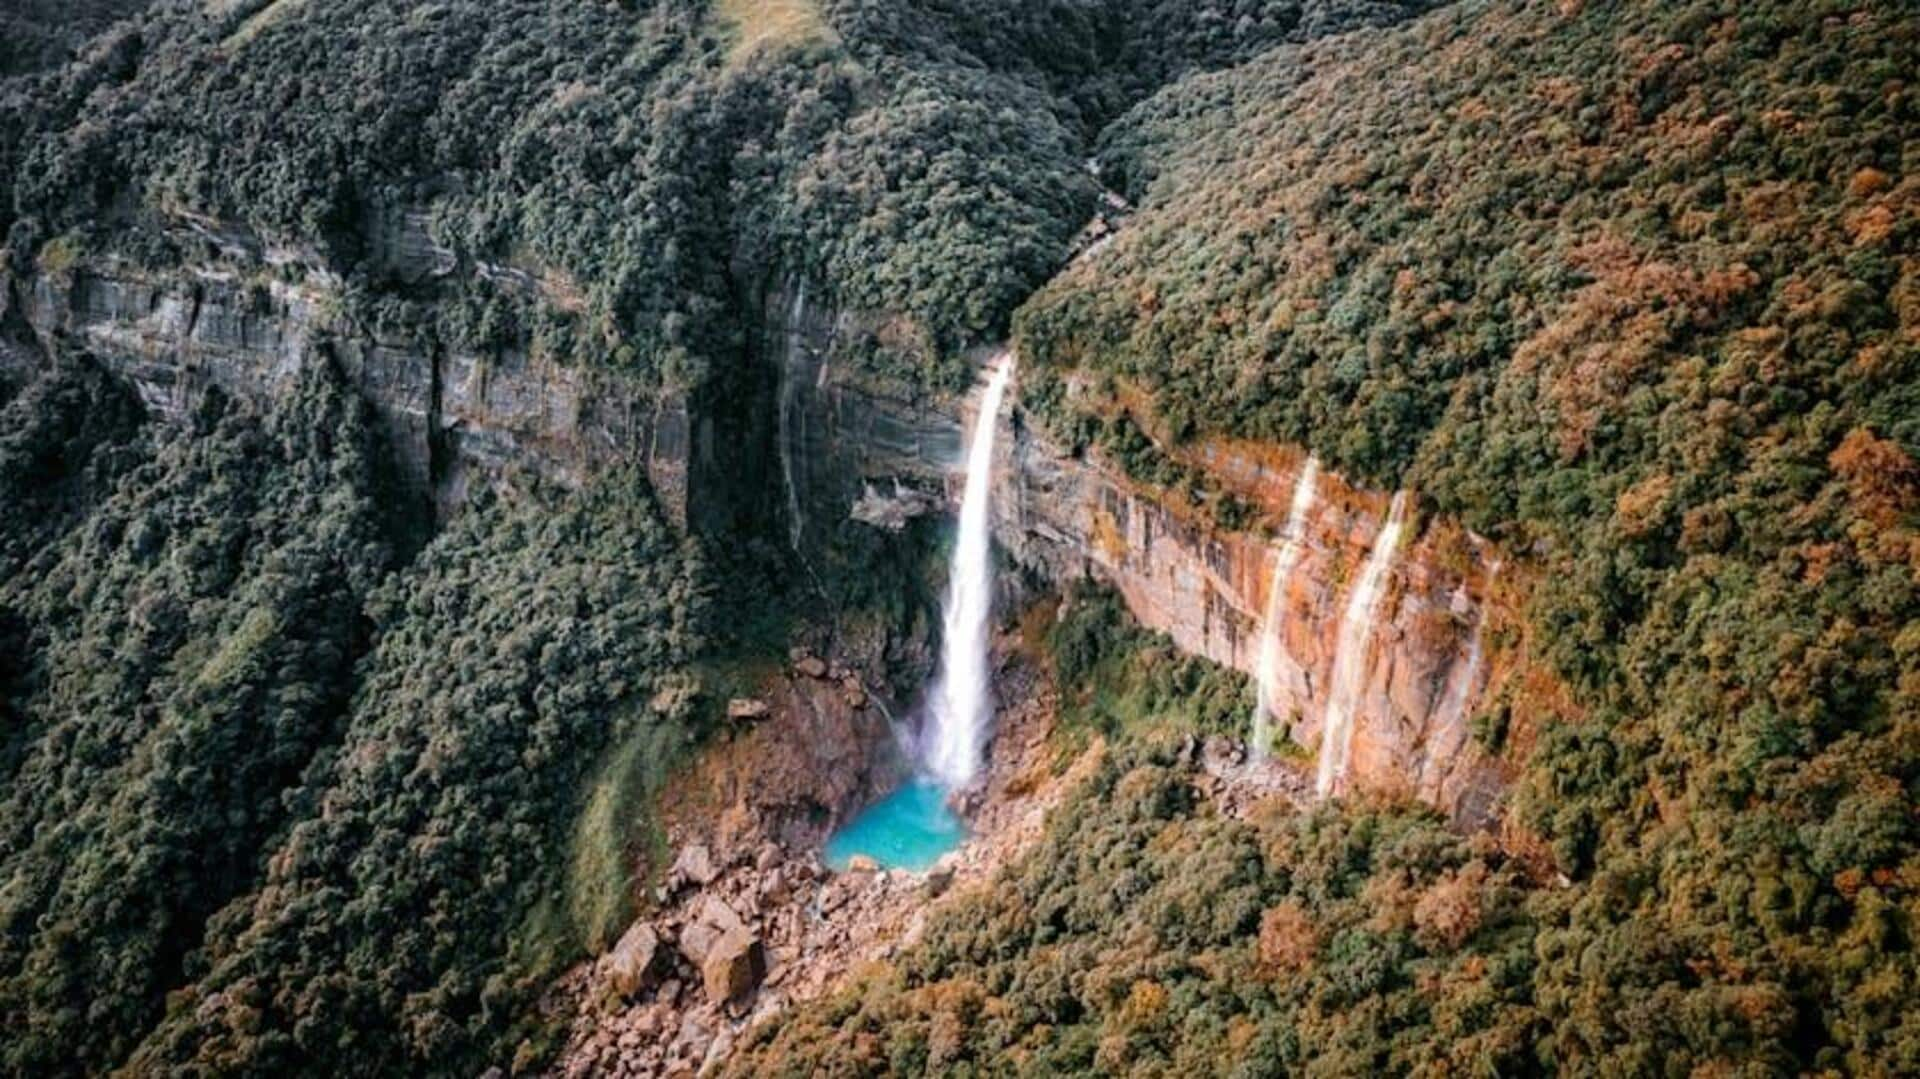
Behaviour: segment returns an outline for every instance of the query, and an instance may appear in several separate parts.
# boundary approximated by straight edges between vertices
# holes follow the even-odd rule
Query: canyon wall
[[[611,372],[568,367],[508,351],[481,358],[386,339],[337,313],[340,283],[304,253],[269,250],[239,231],[189,224],[219,254],[198,267],[155,273],[105,258],[6,282],[0,315],[44,350],[85,349],[133,385],[152,412],[178,417],[214,386],[244,399],[272,399],[307,363],[335,362],[374,406],[392,443],[402,482],[442,514],[461,501],[469,485],[528,474],[567,485],[620,462],[641,461],[673,519],[685,527],[703,502],[738,497],[748,448],[715,431],[712,409]],[[1227,530],[1162,493],[1142,489],[1108,461],[1064,453],[1012,406],[1002,420],[994,519],[997,542],[1023,570],[1055,584],[1088,575],[1114,585],[1144,625],[1166,632],[1181,648],[1252,674],[1257,669],[1270,588],[1282,588],[1270,693],[1278,723],[1310,758],[1318,748],[1347,590],[1380,530],[1388,494],[1354,489],[1323,473],[1292,567],[1274,582],[1274,546],[1302,461],[1275,447],[1219,443],[1200,447],[1190,461],[1262,513],[1250,531]],[[1516,612],[1489,596],[1494,554],[1485,543],[1446,522],[1416,520],[1390,561],[1380,604],[1364,634],[1348,771],[1339,788],[1389,789],[1422,797],[1470,824],[1486,820],[1501,784],[1499,766],[1469,736],[1470,719],[1511,665],[1490,639]],[[849,519],[882,529],[958,504],[965,436],[975,397],[944,399],[840,357],[835,345],[868,323],[779,288],[765,295],[759,355],[777,370],[774,438],[791,544],[805,557],[820,551]],[[528,274],[498,267],[455,268],[414,216],[393,215],[374,250],[392,274],[415,281],[468,271],[540,287]],[[19,341],[1,359],[20,365]]]
[[[702,469],[715,467],[712,431],[698,429],[684,394],[654,390],[616,372],[571,367],[509,349],[482,354],[442,350],[408,339],[389,339],[341,314],[341,282],[315,253],[273,248],[236,227],[180,218],[165,229],[182,249],[207,251],[206,260],[157,272],[111,257],[81,258],[72,265],[6,281],[0,289],[0,325],[15,329],[5,357],[18,368],[33,345],[45,354],[84,350],[133,386],[150,412],[177,419],[214,388],[255,403],[273,400],[309,363],[333,362],[370,402],[391,445],[400,484],[441,514],[458,504],[476,478],[491,482],[526,474],[572,486],[597,469],[636,459],[642,462],[669,516],[684,526]],[[380,217],[392,226],[376,232],[375,254],[387,272],[422,282],[456,272],[450,253],[432,247],[419,214]],[[471,266],[464,271],[498,277],[515,271]]]
[[[1270,589],[1281,588],[1272,694],[1278,723],[1309,758],[1317,754],[1348,591],[1380,532],[1390,495],[1351,488],[1335,475],[1322,472],[1291,569],[1274,581],[1274,551],[1304,459],[1277,447],[1223,443],[1201,446],[1190,458],[1221,486],[1261,510],[1261,524],[1249,531],[1226,530],[1162,493],[1144,490],[1099,455],[1069,455],[1010,407],[1003,418],[994,512],[996,540],[1020,567],[1055,583],[1091,576],[1115,586],[1141,623],[1166,633],[1183,649],[1250,674],[1256,673]],[[1488,543],[1447,522],[1414,520],[1389,560],[1380,601],[1360,636],[1357,693],[1346,775],[1336,788],[1383,790],[1422,797],[1469,826],[1487,822],[1502,784],[1501,766],[1469,737],[1472,717],[1511,665],[1490,639],[1518,614],[1492,590],[1497,556]],[[767,319],[780,333],[782,440],[793,501],[804,523],[793,538],[805,550],[828,523],[851,517],[893,528],[917,513],[949,510],[959,497],[964,440],[979,392],[955,403],[919,399],[831,357],[848,319],[781,292],[768,299]]]
[[[1114,585],[1143,624],[1165,632],[1183,649],[1256,676],[1264,632],[1273,632],[1276,651],[1268,690],[1276,723],[1309,757],[1318,755],[1352,585],[1373,548],[1387,514],[1388,494],[1354,489],[1323,470],[1290,567],[1275,580],[1277,533],[1305,460],[1267,446],[1206,445],[1197,456],[1215,481],[1264,511],[1265,526],[1257,531],[1225,530],[1158,493],[1145,491],[1097,456],[1070,458],[1037,431],[1022,429],[1010,451],[999,535],[1013,557],[1058,581],[1087,574]],[[1483,658],[1489,625],[1509,624],[1517,613],[1489,596],[1496,556],[1485,542],[1443,521],[1415,522],[1388,555],[1380,598],[1347,642],[1356,679],[1347,767],[1335,790],[1372,789],[1417,796],[1474,825],[1487,820],[1502,784],[1500,768],[1470,737],[1470,722],[1500,664]],[[1272,626],[1267,625],[1270,589],[1281,589]]]

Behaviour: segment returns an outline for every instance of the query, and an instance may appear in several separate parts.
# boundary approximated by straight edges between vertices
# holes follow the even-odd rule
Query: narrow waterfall
[[[1500,563],[1496,561],[1490,566],[1486,586],[1487,594],[1483,599],[1471,636],[1467,658],[1462,676],[1451,685],[1439,714],[1443,719],[1443,729],[1458,729],[1480,678],[1484,661],[1483,640],[1493,583],[1498,579]]]
[[[1317,495],[1318,459],[1310,456],[1302,468],[1293,491],[1287,519],[1273,558],[1271,582],[1261,628],[1260,648],[1256,668],[1257,703],[1252,718],[1251,751],[1253,760],[1258,762],[1267,759],[1272,735],[1272,720],[1276,718],[1277,694],[1281,655],[1280,622],[1285,610],[1286,583],[1303,554],[1306,520]]]
[[[1001,403],[1013,369],[1013,357],[1009,354],[991,375],[981,402],[968,452],[966,479],[944,613],[944,650],[930,700],[929,729],[923,737],[922,756],[924,767],[949,790],[963,788],[976,774],[992,716],[989,686],[989,643],[992,585],[990,502],[996,425]]]
[[[1352,723],[1370,657],[1375,611],[1404,527],[1407,496],[1405,491],[1395,494],[1386,519],[1358,579],[1354,582],[1338,633],[1330,691],[1323,720],[1316,787],[1320,796],[1328,796],[1345,777],[1352,734]]]
[[[781,374],[777,426],[780,461],[788,506],[788,529],[791,548],[797,553],[801,553],[804,530],[803,509],[793,466],[794,416],[798,353],[804,345],[801,323],[805,310],[806,284],[803,278],[797,283],[786,323],[786,347]]]

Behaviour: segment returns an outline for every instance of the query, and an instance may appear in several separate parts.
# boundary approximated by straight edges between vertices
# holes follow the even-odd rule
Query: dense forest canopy
[[[1221,434],[1304,444],[1348,474],[1419,489],[1433,507],[1542,557],[1546,574],[1531,617],[1590,721],[1543,730],[1510,797],[1514,817],[1548,843],[1571,888],[1536,896],[1532,1005],[1540,1010],[1538,1062],[1631,1070],[1709,1065],[1904,1072],[1920,1065],[1914,1015],[1891,987],[1914,982],[1915,793],[1920,771],[1920,266],[1914,262],[1920,25],[1901,3],[1465,4],[1393,31],[1274,50],[1240,67],[1187,79],[1141,103],[1102,134],[1102,154],[1140,210],[1109,246],[1053,279],[1016,317],[1030,400],[1065,440],[1104,447],[1144,475],[1181,442]]]
[[[1169,752],[1135,749],[1108,759],[1056,814],[1040,849],[936,919],[911,953],[777,1027],[764,1029],[730,1069],[736,1075],[899,1074],[1175,1074],[1236,1076],[1441,1073],[1512,1074],[1527,1071],[1531,1013],[1524,1005],[1532,939],[1519,908],[1524,882],[1496,851],[1477,849],[1432,817],[1403,811],[1353,810],[1243,822],[1213,816]]]
[[[625,857],[568,859],[569,851],[607,838],[576,835],[576,819],[597,784],[635,800],[696,729],[688,667],[700,650],[706,583],[696,554],[660,521],[643,486],[615,476],[585,494],[476,504],[403,567],[364,404],[320,368],[267,417],[213,401],[180,430],[142,422],[101,375],[76,362],[25,388],[7,407],[0,482],[8,492],[62,493],[57,515],[6,514],[0,629],[7,639],[4,813],[0,813],[0,1012],[8,1032],[0,1068],[29,1074],[112,1069],[138,1050],[137,1067],[275,1070],[351,1055],[371,1072],[511,1058],[514,1022],[544,978],[624,916],[628,880],[579,879],[581,864],[618,874]]]
[[[73,52],[118,19],[147,8],[153,0],[12,0],[0,14],[0,79],[52,68],[70,59]]]
[[[1009,336],[1021,352],[1023,408],[1053,437],[1202,503],[1213,497],[1181,454],[1210,436],[1288,443],[1494,538],[1538,584],[1528,617],[1585,719],[1534,731],[1483,721],[1485,748],[1518,758],[1506,811],[1538,865],[1398,805],[1228,821],[1196,795],[1176,738],[1234,729],[1245,687],[1128,625],[1113,596],[1078,595],[1047,643],[1069,737],[1113,747],[1034,852],[853,988],[758,1034],[740,1068],[950,1070],[1920,1073],[1914,935],[1920,912],[1920,174],[1920,19],[1900,0],[1387,3],[1370,0],[824,0],[771,7],[746,0],[173,0],[26,4],[0,12],[0,334],[22,336],[16,289],[113,261],[164,274],[237,235],[271,257],[259,272],[324,279],[347,317],[445,349],[510,349],[690,388],[743,361],[769,290],[804,279],[823,306],[903,316],[934,380],[965,375],[963,349]],[[535,995],[630,915],[632,837],[596,831],[581,810],[591,800],[638,804],[706,725],[697,667],[744,618],[715,617],[743,568],[667,527],[635,474],[479,495],[429,539],[407,531],[370,412],[322,358],[271,406],[210,398],[164,422],[57,336],[46,371],[0,373],[0,1071],[27,1074],[116,1070],[467,1072],[546,1059]],[[1067,262],[1107,187],[1132,206],[1111,240]],[[856,579],[827,590],[884,605],[884,587]],[[777,561],[780,537],[722,537]]]
[[[1010,311],[1052,273],[1093,208],[1098,187],[1083,165],[1095,130],[1117,110],[1186,68],[1226,62],[1268,44],[1400,19],[1423,5],[1371,2],[1134,5],[1117,0],[969,5],[842,0],[820,4],[811,25],[758,27],[766,6],[670,0],[632,4],[350,2],[346,0],[245,0],[167,4],[122,25],[61,72],[10,86],[0,136],[14,189],[0,216],[16,271],[31,266],[45,245],[63,237],[163,261],[191,254],[112,232],[154,214],[230,223],[303,251],[388,298],[406,294],[382,253],[397,211],[430,211],[432,240],[467,262],[514,266],[541,281],[541,302],[464,276],[422,316],[453,341],[474,348],[533,338],[536,348],[567,359],[610,362],[689,385],[739,350],[748,304],[734,268],[816,280],[839,305],[913,315],[933,348],[950,349],[1003,334]]]

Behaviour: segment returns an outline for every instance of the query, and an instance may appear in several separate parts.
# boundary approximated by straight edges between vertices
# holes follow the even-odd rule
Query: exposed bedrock
[[[742,515],[724,504],[782,491],[790,541],[804,554],[818,550],[849,517],[883,530],[958,503],[966,429],[977,394],[940,398],[842,359],[836,345],[885,321],[831,310],[791,288],[765,293],[757,353],[768,365],[766,412],[743,439],[740,415],[759,405],[692,401],[615,373],[561,365],[508,350],[482,357],[388,341],[337,313],[338,280],[301,262],[302,254],[254,247],[243,234],[213,234],[222,256],[197,267],[153,273],[107,258],[7,282],[0,313],[44,352],[71,346],[90,352],[131,383],[156,414],[180,415],[213,386],[245,399],[272,399],[306,363],[335,362],[372,402],[390,436],[403,480],[444,513],[474,484],[527,474],[570,485],[616,463],[642,463],[677,522]],[[1091,575],[1115,586],[1144,625],[1166,632],[1182,648],[1252,674],[1257,670],[1270,588],[1281,587],[1268,691],[1277,722],[1308,755],[1317,754],[1349,589],[1380,531],[1390,493],[1352,489],[1335,474],[1322,473],[1296,556],[1276,583],[1274,551],[1303,460],[1285,447],[1219,443],[1198,447],[1190,460],[1263,514],[1255,528],[1237,532],[1130,480],[1111,462],[1066,454],[1011,408],[997,447],[996,540],[1024,571],[1054,583]],[[1469,735],[1471,719],[1524,664],[1509,642],[1520,573],[1494,591],[1495,551],[1448,521],[1416,520],[1393,554],[1366,632],[1341,789],[1382,788],[1418,795],[1471,824],[1485,820],[1500,786],[1500,768]],[[413,220],[397,215],[383,256],[414,277],[453,273]],[[17,340],[2,359],[15,368],[25,363]],[[268,272],[289,262],[305,267],[298,273]]]
[[[134,387],[151,413],[168,418],[186,413],[212,388],[253,403],[273,400],[309,363],[334,362],[371,403],[394,450],[397,476],[408,489],[443,512],[463,500],[471,483],[524,474],[571,486],[598,469],[633,460],[643,464],[669,516],[684,525],[701,481],[719,468],[712,430],[695,430],[685,395],[653,389],[618,373],[567,366],[508,348],[483,355],[435,348],[412,340],[390,340],[340,314],[339,280],[301,253],[262,248],[242,231],[220,232],[199,222],[171,231],[190,232],[221,253],[204,263],[153,272],[107,256],[8,281],[0,292],[0,313],[34,340],[9,344],[9,365],[21,366],[23,345],[34,343],[43,354],[68,349],[86,351]],[[445,271],[416,221],[386,240],[392,258],[422,263],[422,274]]]
[[[1056,584],[1088,575],[1115,586],[1141,623],[1167,633],[1179,647],[1251,674],[1256,672],[1270,588],[1283,589],[1274,628],[1277,653],[1270,690],[1278,723],[1309,756],[1318,752],[1350,583],[1359,575],[1385,519],[1391,493],[1353,489],[1332,473],[1321,473],[1298,553],[1276,582],[1274,550],[1305,458],[1284,447],[1219,442],[1200,447],[1191,459],[1222,486],[1263,511],[1261,524],[1248,531],[1228,530],[1157,492],[1145,490],[1099,456],[1066,454],[1013,409],[1001,437],[994,517],[998,544],[1024,569]],[[1492,589],[1499,557],[1489,544],[1447,521],[1416,522],[1393,552],[1357,658],[1358,686],[1342,790],[1373,789],[1416,795],[1471,826],[1487,822],[1502,783],[1501,766],[1469,736],[1472,718],[1519,664],[1490,640],[1495,628],[1512,625],[1518,613]],[[768,299],[768,325],[781,327],[781,447],[800,522],[793,535],[804,547],[848,515],[882,528],[958,502],[964,435],[979,389],[960,400],[924,400],[834,359],[835,336],[848,332],[853,317],[817,309],[786,291]]]

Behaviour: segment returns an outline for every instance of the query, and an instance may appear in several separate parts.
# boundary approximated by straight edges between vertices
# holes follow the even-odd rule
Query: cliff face
[[[1099,458],[1071,459],[1034,430],[1020,430],[1007,457],[1010,497],[998,506],[1002,541],[1018,560],[1057,580],[1087,574],[1113,584],[1142,623],[1165,632],[1182,648],[1259,677],[1264,633],[1273,634],[1266,689],[1276,726],[1315,759],[1336,749],[1321,740],[1340,668],[1347,667],[1351,713],[1343,770],[1334,778],[1333,790],[1376,789],[1416,795],[1472,825],[1487,821],[1501,784],[1500,768],[1470,739],[1470,721],[1491,687],[1487,629],[1513,620],[1515,612],[1489,595],[1497,557],[1483,541],[1441,521],[1406,530],[1399,543],[1379,554],[1386,569],[1375,602],[1355,605],[1353,593],[1363,566],[1375,552],[1390,501],[1386,494],[1352,489],[1336,476],[1319,473],[1293,556],[1277,566],[1278,535],[1220,529],[1159,493],[1144,491]],[[1222,485],[1264,510],[1275,530],[1285,520],[1304,462],[1266,447],[1221,444],[1203,448],[1198,461]]]
[[[168,231],[212,252],[204,263],[156,274],[114,259],[87,259],[56,272],[38,272],[0,288],[0,316],[26,326],[42,351],[84,348],[134,387],[149,410],[165,418],[183,415],[213,387],[244,400],[271,401],[308,363],[333,362],[372,404],[391,443],[401,484],[442,513],[460,502],[475,479],[493,481],[519,471],[571,486],[596,469],[635,459],[642,461],[670,518],[685,525],[697,469],[713,458],[712,446],[699,456],[685,395],[653,390],[616,373],[561,366],[511,349],[484,355],[436,350],[408,340],[388,340],[337,313],[340,282],[316,254],[266,247],[240,229],[186,221]],[[455,272],[449,255],[433,248],[417,218],[396,214],[376,253],[390,268],[419,279]],[[22,342],[15,341],[12,363],[21,365]],[[474,272],[500,274],[499,268],[477,267]]]
[[[177,417],[214,386],[243,398],[269,399],[308,362],[335,361],[373,404],[390,436],[403,482],[444,513],[471,485],[527,472],[567,485],[621,461],[642,461],[671,516],[684,527],[702,498],[719,498],[739,465],[684,396],[654,393],[616,374],[557,366],[520,355],[442,354],[387,340],[332,313],[336,281],[319,269],[292,276],[234,272],[235,259],[260,268],[302,260],[300,253],[264,250],[240,233],[216,234],[226,260],[157,276],[109,260],[11,282],[8,301],[45,349],[80,345],[130,382],[154,412]],[[1319,753],[1354,581],[1380,533],[1389,497],[1320,475],[1295,554],[1275,581],[1277,538],[1304,462],[1274,447],[1220,443],[1201,447],[1192,462],[1265,514],[1258,530],[1228,531],[1159,492],[1144,490],[1098,456],[1073,457],[1026,425],[1015,407],[1002,420],[995,538],[1021,568],[1054,583],[1090,575],[1114,585],[1140,620],[1191,652],[1257,675],[1271,589],[1279,588],[1267,689],[1276,723],[1310,756]],[[1379,600],[1347,634],[1352,719],[1340,789],[1386,789],[1418,795],[1470,824],[1485,821],[1501,784],[1499,767],[1468,737],[1471,718],[1514,664],[1491,644],[1489,629],[1514,622],[1512,605],[1489,599],[1495,556],[1486,543],[1445,522],[1416,521],[1387,559]],[[956,503],[973,400],[938,400],[835,358],[834,344],[859,318],[810,305],[802,293],[778,290],[766,296],[760,352],[777,371],[774,437],[791,543],[804,555],[818,549],[848,517],[885,529]],[[416,223],[398,218],[379,254],[394,268],[420,277],[453,272]]]
[[[1089,575],[1114,585],[1143,624],[1167,633],[1181,648],[1257,676],[1271,588],[1280,588],[1268,687],[1277,724],[1310,756],[1317,756],[1350,606],[1350,586],[1373,550],[1388,508],[1388,494],[1354,489],[1332,474],[1319,476],[1295,557],[1275,581],[1276,546],[1304,461],[1274,447],[1219,443],[1200,448],[1192,462],[1265,514],[1259,531],[1224,530],[1159,492],[1143,490],[1098,456],[1073,457],[1024,423],[1016,407],[1003,416],[995,515],[996,539],[1020,567],[1054,583]],[[1416,795],[1470,825],[1486,822],[1501,784],[1501,767],[1470,738],[1471,719],[1513,664],[1488,638],[1517,616],[1509,603],[1490,598],[1497,562],[1489,544],[1444,521],[1414,523],[1390,553],[1378,599],[1346,635],[1359,649],[1347,658],[1353,705],[1346,768],[1334,789],[1381,789]],[[964,439],[978,393],[959,403],[914,400],[861,371],[837,367],[828,358],[845,319],[784,293],[769,300],[768,321],[781,329],[781,444],[803,551],[815,542],[823,525],[850,515],[885,528],[915,514],[946,509],[959,497]]]

